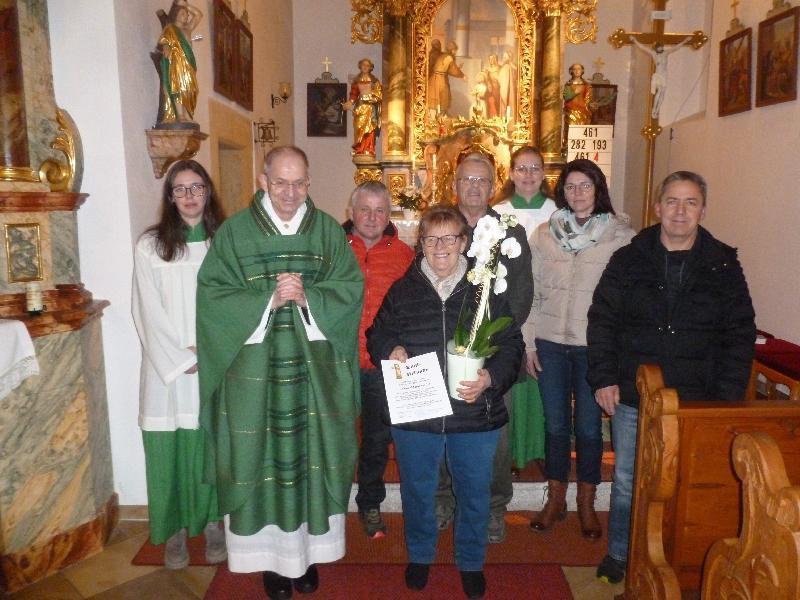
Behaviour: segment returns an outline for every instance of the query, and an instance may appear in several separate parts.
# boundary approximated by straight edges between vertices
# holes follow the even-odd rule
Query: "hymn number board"
[[[610,186],[613,133],[614,125],[570,125],[568,136],[567,161],[571,161],[575,159],[587,159],[596,163],[604,174]]]

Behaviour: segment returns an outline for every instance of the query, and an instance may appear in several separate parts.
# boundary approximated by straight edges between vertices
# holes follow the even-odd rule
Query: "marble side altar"
[[[0,233],[0,319],[23,321],[31,338],[40,370],[0,399],[0,596],[12,592],[101,550],[117,520],[117,498],[114,494],[100,316],[109,302],[95,299],[81,284],[76,211],[87,198],[80,191],[82,164],[81,138],[68,115],[58,109],[53,93],[46,0],[0,0],[0,73],[0,101],[8,109],[0,112]],[[25,291],[30,283],[42,290],[44,311],[37,315],[27,314]]]

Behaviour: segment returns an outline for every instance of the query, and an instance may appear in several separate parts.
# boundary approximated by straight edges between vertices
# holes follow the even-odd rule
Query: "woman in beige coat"
[[[594,290],[611,255],[619,248],[629,243],[634,234],[625,215],[616,215],[611,203],[605,176],[596,164],[588,160],[578,159],[567,164],[560,175],[556,189],[556,209],[548,223],[540,225],[530,237],[534,283],[534,300],[532,310],[523,330],[527,350],[526,367],[531,376],[538,379],[545,412],[545,473],[549,483],[547,503],[531,522],[533,530],[544,531],[565,516],[567,485],[570,467],[571,434],[573,427],[572,397],[574,396],[574,425],[578,487],[578,511],[583,537],[598,539],[602,533],[594,508],[595,489],[599,482],[602,456],[601,409],[594,399],[587,381],[586,335],[587,315]]]

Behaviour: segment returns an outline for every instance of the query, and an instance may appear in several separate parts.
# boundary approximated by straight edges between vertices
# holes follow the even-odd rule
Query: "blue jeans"
[[[595,400],[586,379],[588,366],[585,346],[566,345],[537,339],[536,344],[539,361],[543,369],[538,378],[545,418],[545,473],[548,479],[566,482],[569,475],[572,425],[571,394],[575,397],[574,419],[577,477],[579,481],[596,485],[600,483],[603,440],[601,422],[602,410]]]
[[[486,553],[490,490],[493,462],[499,434],[499,429],[486,432],[454,433],[431,433],[408,431],[392,426],[392,432],[400,474],[405,536],[409,562],[431,564],[435,557],[438,532],[435,511],[435,494],[439,480],[439,465],[444,454],[451,475],[456,504],[454,525],[455,561],[460,571],[482,571]]]
[[[611,420],[613,449],[615,454],[615,464],[610,509],[608,532],[608,555],[617,560],[627,563],[627,557],[629,542],[633,483],[636,452],[638,421],[638,409],[619,403]]]

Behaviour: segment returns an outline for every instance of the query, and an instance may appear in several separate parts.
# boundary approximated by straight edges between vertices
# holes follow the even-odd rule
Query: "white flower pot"
[[[453,399],[463,401],[459,396],[457,390],[461,381],[478,381],[478,376],[477,371],[483,367],[485,361],[485,357],[476,357],[468,355],[456,354],[454,351],[454,345],[451,339],[447,345],[447,362],[448,390],[449,394]]]

